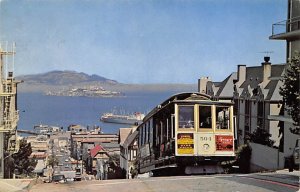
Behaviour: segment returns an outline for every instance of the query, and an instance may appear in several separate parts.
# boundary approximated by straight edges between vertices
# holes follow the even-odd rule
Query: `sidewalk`
[[[282,170],[278,170],[274,173],[283,174],[292,175],[300,177],[300,170],[294,170],[293,172],[289,172],[288,169],[284,169]]]
[[[36,183],[36,180],[34,179],[0,179],[0,192],[24,192],[28,191],[29,188]]]
[[[288,169],[284,169],[282,170],[278,170],[272,173],[257,173],[250,176],[261,179],[274,181],[291,185],[295,186],[299,186],[300,184],[300,171],[297,171],[289,172]]]

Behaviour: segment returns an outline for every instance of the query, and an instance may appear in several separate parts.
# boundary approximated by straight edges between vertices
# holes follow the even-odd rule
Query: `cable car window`
[[[207,129],[211,129],[212,127],[212,121],[211,114],[212,114],[211,110],[211,106],[199,106],[199,127],[202,128]]]
[[[194,128],[194,106],[179,106],[179,128]]]
[[[217,106],[216,109],[216,129],[229,129],[229,107],[223,107]]]

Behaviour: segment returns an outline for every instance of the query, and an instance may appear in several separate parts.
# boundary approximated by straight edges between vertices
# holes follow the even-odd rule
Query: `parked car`
[[[66,181],[66,179],[64,175],[60,174],[61,175],[53,175],[52,178],[52,182],[59,183],[65,183]]]

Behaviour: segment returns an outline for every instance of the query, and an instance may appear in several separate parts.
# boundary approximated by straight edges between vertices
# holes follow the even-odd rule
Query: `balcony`
[[[295,17],[288,20],[281,21],[276,23],[272,25],[272,35],[268,38],[272,39],[279,40],[291,40],[300,39],[300,17]]]
[[[19,111],[15,111],[5,118],[4,117],[3,123],[4,124],[0,125],[0,132],[9,132],[14,131],[16,130],[17,124],[19,120]]]

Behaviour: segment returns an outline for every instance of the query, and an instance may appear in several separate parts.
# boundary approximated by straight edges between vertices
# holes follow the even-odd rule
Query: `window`
[[[211,106],[199,106],[199,126],[200,128],[211,129],[212,127],[211,109]]]
[[[143,145],[142,141],[143,143],[143,131],[142,127],[143,129],[142,125],[139,129],[139,136],[140,134],[139,141],[139,146],[142,146]]]
[[[246,132],[250,133],[251,131],[251,120],[250,122],[251,114],[251,107],[250,107],[251,105],[250,100],[245,100],[245,133],[248,133]]]
[[[194,106],[179,106],[179,128],[194,128]]]
[[[145,134],[145,138],[144,136],[145,141],[144,144],[148,143],[148,128],[147,123],[144,124],[144,128],[145,132],[144,130]]]
[[[153,129],[154,129],[153,125],[153,121],[154,120],[150,119],[149,124],[150,131],[148,132],[150,132],[149,139],[150,137],[149,142],[152,143],[153,143]]]
[[[151,134],[152,130],[152,128],[150,124],[150,121],[147,122],[148,130],[148,142],[152,143],[151,138],[152,138]]]
[[[229,129],[229,116],[230,118],[229,108],[227,107],[218,107],[217,105],[216,110],[216,129]]]
[[[257,127],[262,128],[264,128],[264,123],[263,125],[264,121],[264,105],[263,101],[258,101],[257,108]]]

